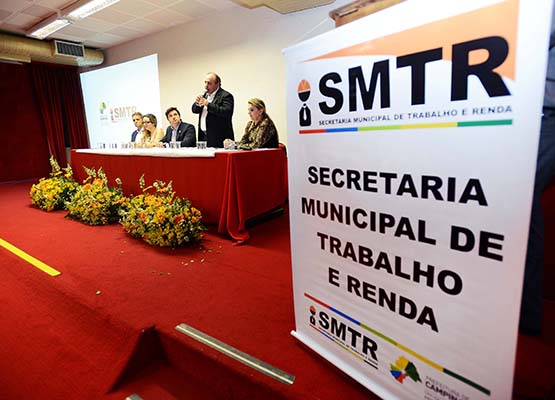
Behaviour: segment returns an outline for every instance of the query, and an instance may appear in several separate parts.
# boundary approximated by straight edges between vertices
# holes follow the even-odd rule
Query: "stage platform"
[[[191,248],[165,249],[152,247],[127,235],[119,225],[92,227],[64,218],[65,211],[46,213],[30,206],[28,194],[31,183],[0,184],[0,238],[8,242],[61,272],[58,277],[51,277],[5,249],[0,248],[1,279],[0,284],[0,397],[4,399],[122,399],[134,394],[145,400],[186,399],[274,399],[371,400],[377,397],[289,335],[294,325],[288,213],[250,227],[251,240],[242,246],[236,246],[226,237],[217,234],[211,226],[202,243]],[[555,383],[552,362],[555,357],[555,303],[546,302],[545,327],[541,337],[520,337],[515,376],[515,399],[547,398]],[[184,323],[296,377],[293,384],[284,384],[250,368],[179,332],[174,327]]]

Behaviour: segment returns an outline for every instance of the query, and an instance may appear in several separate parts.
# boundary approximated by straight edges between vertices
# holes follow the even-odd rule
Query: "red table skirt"
[[[82,153],[75,150],[71,151],[71,164],[75,177],[79,182],[88,177],[82,166],[98,169],[102,167],[109,179],[110,185],[115,185],[114,179],[118,178],[122,179],[124,194],[140,194],[139,178],[143,174],[147,186],[158,180],[166,182],[172,181],[174,191],[180,196],[188,198],[194,206],[202,212],[204,222],[208,224],[218,224],[218,233],[227,233],[234,239],[241,242],[248,239],[249,235],[245,228],[245,221],[284,204],[287,197],[287,164],[284,151],[280,149],[269,150],[217,152],[215,158],[185,157],[171,157],[116,155]]]

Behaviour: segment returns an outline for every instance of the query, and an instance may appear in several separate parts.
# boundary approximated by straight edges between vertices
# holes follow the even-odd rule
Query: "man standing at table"
[[[142,113],[138,112],[134,112],[132,115],[132,119],[136,129],[132,132],[131,138],[131,142],[135,142],[136,140],[137,135],[140,135],[143,127],[143,118]]]
[[[198,137],[198,141],[206,141],[208,147],[213,147],[222,148],[224,140],[228,138],[234,140],[234,135],[232,123],[232,118],[234,107],[234,99],[232,94],[221,88],[221,78],[216,74],[211,72],[206,75],[205,82],[205,93],[196,97],[195,101],[192,106],[192,113],[199,114]]]
[[[182,147],[196,147],[196,137],[194,125],[181,121],[180,113],[176,107],[171,107],[166,110],[165,114],[170,124],[166,130],[166,134],[160,141],[165,143],[176,142],[180,142]]]

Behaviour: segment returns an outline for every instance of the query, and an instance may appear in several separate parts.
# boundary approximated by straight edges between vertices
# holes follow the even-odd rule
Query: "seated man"
[[[131,142],[135,142],[138,135],[140,137],[142,133],[143,125],[143,117],[142,113],[138,112],[134,112],[132,115],[132,119],[136,129],[132,132],[131,137]]]
[[[170,124],[166,130],[166,134],[160,141],[165,143],[176,142],[180,142],[182,147],[196,147],[196,134],[194,126],[191,124],[186,123],[181,120],[180,113],[177,108],[171,107],[166,110],[165,114]]]

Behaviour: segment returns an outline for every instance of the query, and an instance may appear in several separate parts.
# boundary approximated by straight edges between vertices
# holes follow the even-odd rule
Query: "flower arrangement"
[[[49,178],[41,178],[37,184],[32,185],[30,192],[31,203],[36,206],[45,211],[49,211],[66,209],[66,204],[77,190],[79,185],[73,178],[72,168],[68,165],[62,169],[53,156],[50,157],[51,172]]]
[[[97,171],[93,168],[84,167],[88,176],[78,188],[71,200],[67,203],[68,217],[78,220],[89,225],[104,225],[118,220],[118,216],[121,208],[125,206],[128,200],[123,194],[121,187],[121,181],[118,177],[115,181],[119,186],[116,188],[108,186],[108,180],[105,173],[101,168]]]
[[[190,201],[184,198],[176,196],[172,188],[172,183],[166,184],[161,181],[155,181],[152,186],[145,188],[144,177],[142,175],[139,182],[143,193],[130,199],[126,208],[120,211],[121,217],[120,221],[126,232],[130,233],[133,237],[140,238],[152,245],[174,247],[196,242],[202,238],[202,231],[206,230],[200,221],[202,217],[200,211],[191,205]]]

